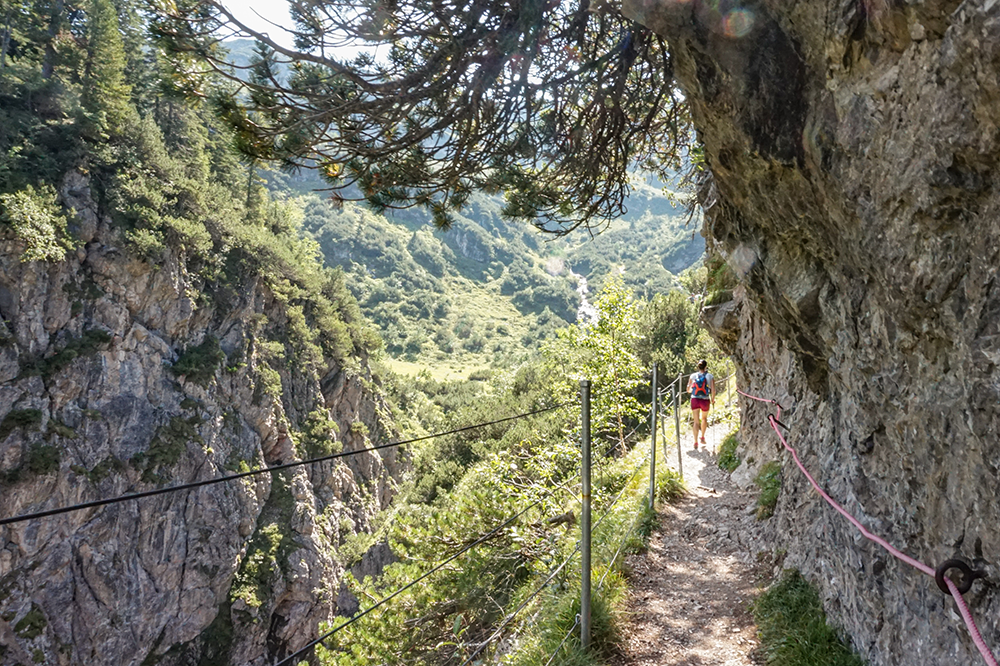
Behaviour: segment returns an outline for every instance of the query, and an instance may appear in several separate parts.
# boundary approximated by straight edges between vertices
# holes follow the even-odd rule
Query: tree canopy
[[[438,226],[449,226],[448,211],[462,208],[472,190],[506,193],[505,215],[528,219],[548,231],[564,233],[582,224],[591,228],[624,213],[629,171],[637,167],[665,175],[679,168],[689,133],[685,104],[673,86],[672,62],[665,43],[648,29],[624,17],[614,5],[598,0],[557,1],[549,0],[290,0],[295,49],[248,27],[216,0],[159,1],[155,29],[162,47],[170,52],[175,84],[190,94],[201,94],[202,76],[214,70],[235,83],[215,97],[218,110],[236,128],[240,150],[255,158],[279,161],[290,167],[318,166],[337,197],[365,198],[376,210],[420,205],[430,209]],[[258,59],[243,69],[227,63],[223,38],[240,33],[258,40]],[[360,50],[350,61],[339,55]]]

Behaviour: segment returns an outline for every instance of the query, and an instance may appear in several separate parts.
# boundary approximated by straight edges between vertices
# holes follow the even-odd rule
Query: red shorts
[[[693,411],[701,410],[706,412],[710,410],[711,403],[710,399],[704,399],[691,397],[691,407]]]

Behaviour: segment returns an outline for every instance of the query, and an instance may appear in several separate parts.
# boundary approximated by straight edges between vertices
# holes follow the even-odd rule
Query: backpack
[[[699,399],[707,399],[710,397],[708,387],[708,378],[706,373],[699,373],[692,378],[692,386],[691,397]]]

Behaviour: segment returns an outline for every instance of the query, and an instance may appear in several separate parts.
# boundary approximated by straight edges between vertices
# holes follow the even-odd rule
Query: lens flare
[[[727,37],[734,38],[742,38],[748,35],[752,29],[755,21],[752,10],[742,8],[729,11],[722,20],[722,26],[723,32]]]

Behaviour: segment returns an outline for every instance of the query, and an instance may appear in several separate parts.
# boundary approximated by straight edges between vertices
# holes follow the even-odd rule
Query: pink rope
[[[752,395],[738,389],[736,392],[746,397],[757,401],[769,403],[775,405],[777,409],[777,414],[775,418],[780,420],[781,412],[782,407],[776,400],[763,398]]]
[[[948,576],[944,576],[944,581],[959,607],[960,612],[984,661],[991,666],[997,666],[997,662],[982,637],[967,605],[962,595],[957,586]]]
[[[737,389],[737,392],[753,400],[774,404],[778,409],[778,416],[769,415],[768,420],[785,449],[791,453],[796,464],[822,498],[861,532],[865,537],[881,546],[892,555],[931,577],[935,577],[936,573],[934,569],[894,548],[883,539],[871,533],[857,520],[823,490],[801,462],[795,449],[790,446],[778,428],[777,422],[780,418],[780,405],[776,401],[751,395]],[[959,607],[960,612],[975,644],[988,666],[998,666],[997,662],[983,639],[963,597],[956,585],[948,576],[944,576],[944,581]]]
[[[795,449],[790,446],[779,430],[775,421],[775,417],[769,415],[769,421],[785,449],[791,453],[796,464],[810,482],[816,491],[837,511],[856,527],[865,537],[881,546],[896,557],[933,578],[936,574],[934,569],[910,557],[893,547],[883,539],[871,533],[855,518],[825,492],[821,488],[801,462]]]

